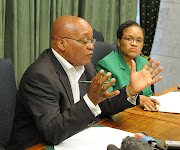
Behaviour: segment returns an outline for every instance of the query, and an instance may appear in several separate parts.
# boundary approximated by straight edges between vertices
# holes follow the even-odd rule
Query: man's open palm
[[[162,78],[162,76],[157,77],[159,78],[154,79],[154,77],[156,77],[163,69],[163,67],[159,67],[157,71],[155,71],[158,66],[160,65],[160,61],[158,61],[152,66],[150,70],[147,69],[152,65],[152,64],[154,61],[154,59],[150,59],[149,61],[144,67],[141,71],[137,72],[136,71],[136,64],[133,59],[132,61],[132,65],[130,75],[130,82],[129,86],[131,90],[131,94],[134,95],[139,92],[141,91],[150,85],[155,83],[161,80]]]

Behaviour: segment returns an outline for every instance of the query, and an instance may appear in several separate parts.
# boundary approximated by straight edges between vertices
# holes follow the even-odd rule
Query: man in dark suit
[[[103,78],[102,76],[104,72],[102,69],[96,76],[96,72],[93,66],[90,62],[93,52],[94,45],[93,31],[88,22],[81,18],[72,16],[60,16],[54,23],[51,32],[52,39],[51,44],[51,48],[45,50],[33,64],[27,69],[22,78],[17,96],[17,100],[16,113],[13,126],[12,136],[9,142],[7,149],[17,149],[19,150],[27,148],[39,143],[45,143],[50,145],[54,145],[58,144],[69,137],[95,124],[99,121],[99,117],[107,117],[122,111],[139,103],[139,99],[137,93],[149,85],[159,81],[163,77],[159,77],[156,79],[152,79],[163,70],[161,66],[154,74],[153,72],[158,66],[160,62],[158,62],[148,71],[149,66],[153,63],[153,59],[139,72],[135,72],[135,62],[132,61],[131,81],[128,86],[110,93],[106,90],[116,81],[113,79],[103,87],[103,83],[111,76],[111,73],[107,73]],[[78,83],[80,81],[92,81],[91,85]]]

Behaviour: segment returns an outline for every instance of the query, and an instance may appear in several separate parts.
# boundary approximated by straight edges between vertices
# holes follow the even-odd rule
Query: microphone
[[[108,144],[107,150],[121,150],[115,146],[116,145],[111,144],[109,146]]]
[[[116,147],[116,146],[112,144],[108,145],[107,150],[154,150],[154,147],[151,146],[143,140],[141,138],[137,137],[133,137],[127,136],[128,137],[124,138],[121,144],[121,145],[120,149]]]
[[[159,150],[167,150],[165,148],[160,145],[160,144],[156,142],[156,140],[149,136],[144,132],[139,133],[135,134],[135,137],[138,137],[145,141],[145,142],[150,144],[150,146],[151,146],[158,149]]]

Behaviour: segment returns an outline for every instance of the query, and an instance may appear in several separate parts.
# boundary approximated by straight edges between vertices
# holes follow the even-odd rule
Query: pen
[[[154,102],[155,107],[156,106],[156,102]]]
[[[80,83],[91,84],[93,82],[91,81],[77,81]],[[109,82],[104,82],[104,84],[107,84]]]

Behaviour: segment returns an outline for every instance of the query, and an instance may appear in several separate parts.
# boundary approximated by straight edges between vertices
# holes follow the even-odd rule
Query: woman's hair
[[[141,26],[134,21],[127,21],[123,23],[119,26],[119,27],[117,31],[117,38],[120,39],[122,38],[123,32],[125,29],[131,26],[136,26],[141,28],[143,32],[144,35],[144,32]]]

